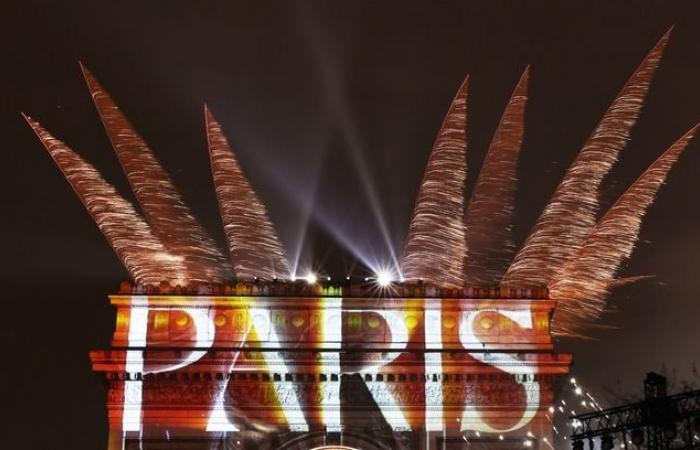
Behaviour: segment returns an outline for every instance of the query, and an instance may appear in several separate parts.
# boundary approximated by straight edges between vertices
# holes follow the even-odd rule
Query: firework
[[[98,171],[62,142],[54,137],[37,122],[25,115],[25,118],[62,172],[114,250],[133,279],[142,284],[156,284],[166,280],[176,284],[181,284],[190,277],[182,263],[182,258],[169,252],[153,234],[149,226],[129,202],[119,195],[115,189],[101,177]]]
[[[169,175],[163,168],[152,151],[137,133],[132,125],[89,71],[81,65],[85,79],[105,128],[120,162],[144,214],[154,233],[172,253],[184,256],[191,282],[222,282],[229,278],[230,271],[226,259],[192,214],[175,187]]]
[[[594,130],[570,167],[502,280],[503,284],[524,286],[546,285],[557,270],[579,247],[583,238],[594,225],[598,208],[599,185],[618,158],[620,152],[627,142],[631,129],[639,115],[645,97],[670,35],[670,29],[659,41],[630,78]]]
[[[445,118],[432,150],[419,191],[410,225],[402,263],[403,276],[409,280],[422,279],[426,281],[446,286],[460,287],[464,285],[463,260],[465,252],[464,205],[464,187],[466,179],[466,152],[467,146],[466,129],[467,97],[468,77],[460,87]]]
[[[225,233],[228,241],[234,272],[238,279],[251,279],[258,277],[262,279],[285,278],[289,275],[288,261],[264,206],[255,193],[243,172],[220,126],[209,109],[205,106],[205,116],[208,142],[213,176]]]
[[[696,132],[695,127],[662,154],[596,223],[600,184],[616,161],[638,116],[669,37],[670,29],[649,53],[620,92],[577,155],[517,255],[511,237],[517,164],[522,144],[529,75],[529,68],[524,71],[505,109],[486,156],[466,212],[464,196],[467,168],[467,78],[459,88],[439,131],[420,186],[410,224],[399,276],[410,283],[419,280],[444,288],[511,286],[517,288],[549,286],[551,297],[559,303],[553,324],[555,334],[579,335],[581,328],[602,313],[609,290],[647,277],[615,277],[620,264],[631,254],[639,233],[642,219],[668,172]],[[213,178],[233,268],[232,274],[227,261],[189,211],[169,177],[152,152],[87,69],[82,70],[116,152],[145,215],[146,221],[85,161],[33,121],[27,119],[131,274],[138,283],[151,284],[168,281],[180,284],[227,281],[234,276],[240,280],[285,278],[290,275],[288,261],[266,210],[245,175],[218,122],[205,106],[205,118]],[[380,284],[391,283],[391,276],[381,270],[376,277]]]
[[[470,200],[466,215],[466,233],[465,284],[469,286],[489,286],[498,284],[515,254],[515,246],[512,240],[512,221],[516,183],[516,172],[524,131],[524,120],[529,74],[529,66],[522,75],[505,109],[482,166]]]
[[[695,134],[698,126],[695,126],[668,149],[624,192],[584,239],[582,245],[557,273],[549,284],[551,298],[557,299],[558,303],[553,322],[553,331],[559,334],[575,335],[580,328],[593,319],[598,318],[603,311],[607,294],[616,272],[622,262],[631,255],[637,241],[643,217],[670,170]]]

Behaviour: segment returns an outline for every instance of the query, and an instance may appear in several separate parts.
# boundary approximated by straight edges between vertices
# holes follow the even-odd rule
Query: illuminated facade
[[[164,293],[139,293],[128,287],[110,298],[117,311],[117,324],[111,349],[91,352],[94,370],[105,374],[109,382],[108,407],[110,427],[110,449],[202,448],[209,449],[311,449],[329,444],[362,449],[463,449],[467,439],[474,448],[550,448],[552,425],[546,411],[554,403],[553,392],[557,377],[568,372],[571,356],[553,353],[549,323],[555,303],[546,298],[546,290],[442,289],[419,285],[398,285],[379,297],[360,286],[310,286],[286,283],[266,284],[242,284],[197,295]]]

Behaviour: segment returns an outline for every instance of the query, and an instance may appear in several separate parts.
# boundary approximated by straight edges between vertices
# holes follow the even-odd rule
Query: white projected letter
[[[134,296],[131,302],[125,370],[128,378],[125,382],[122,424],[123,431],[141,431],[142,380],[135,379],[137,374],[156,373],[168,372],[179,369],[195,362],[204,356],[213,343],[214,339],[214,326],[209,317],[209,310],[197,308],[149,308],[147,296]],[[195,349],[187,357],[177,363],[145,372],[144,365],[143,352],[147,345],[147,338],[148,312],[153,311],[170,311],[174,309],[183,311],[191,317],[195,328]]]
[[[516,381],[523,386],[526,396],[526,402],[523,414],[519,421],[513,426],[507,429],[495,429],[483,421],[474,406],[468,406],[463,414],[462,431],[469,429],[476,431],[493,432],[506,432],[518,429],[530,422],[536,414],[540,403],[540,392],[539,383],[534,380],[535,369],[531,366],[523,365],[521,360],[508,354],[500,353],[487,359],[487,354],[483,352],[468,352],[471,356],[485,364],[495,367],[504,372],[516,375]],[[463,312],[459,333],[462,345],[466,347],[480,342],[474,331],[474,321],[479,314],[485,312],[495,312],[508,318],[523,328],[529,329],[533,327],[531,310],[529,308],[520,310],[508,310],[486,309]]]
[[[336,298],[328,298],[324,300],[324,307],[322,311],[323,343],[326,348],[337,349],[341,349],[342,333],[342,299]],[[321,395],[322,417],[323,423],[329,431],[336,432],[341,430],[340,400],[340,382],[326,382],[321,387]],[[340,356],[339,352],[327,352],[323,354],[326,360],[325,365],[331,373],[340,374]]]
[[[425,369],[426,375],[430,374],[433,370],[437,370],[437,374],[442,372],[442,356],[440,352],[442,348],[442,332],[441,301],[431,302],[427,299],[425,304],[424,321],[425,347],[424,359]],[[426,431],[431,431],[442,430],[444,425],[443,412],[443,400],[442,383],[433,381],[432,378],[426,378],[425,383],[425,423]]]

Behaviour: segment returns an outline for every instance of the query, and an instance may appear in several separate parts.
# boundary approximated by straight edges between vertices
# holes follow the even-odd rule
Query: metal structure
[[[571,417],[573,426],[572,443],[573,450],[583,450],[587,441],[591,450],[595,449],[597,439],[602,450],[611,450],[615,448],[661,450],[700,449],[700,390],[691,391],[670,396],[666,395],[666,378],[651,371],[645,379],[645,401]]]

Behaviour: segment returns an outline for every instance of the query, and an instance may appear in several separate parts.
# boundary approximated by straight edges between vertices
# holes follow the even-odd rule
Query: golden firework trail
[[[419,189],[408,232],[401,267],[406,282],[419,281],[448,288],[505,286],[520,287],[548,286],[551,297],[559,302],[552,326],[556,334],[577,335],[604,311],[607,294],[615,287],[642,279],[648,276],[615,278],[622,262],[629,257],[637,241],[643,217],[670,170],[699,127],[695,127],[675,143],[640,176],[598,222],[599,187],[620,154],[637,119],[670,35],[670,29],[649,53],[618,94],[574,160],[516,256],[511,234],[517,165],[523,139],[529,68],[523,73],[512,94],[493,137],[467,209],[464,192],[467,172],[467,78],[459,87],[436,138]],[[220,125],[205,106],[205,119],[213,179],[231,258],[231,265],[196,221],[159,161],[92,75],[83,67],[83,73],[110,139],[145,216],[146,220],[89,164],[27,116],[27,120],[86,207],[134,280],[144,285],[165,281],[176,284],[219,283],[234,278],[243,280],[285,278],[290,275],[288,261],[265,208],[246,177]]]
[[[557,188],[502,280],[502,284],[518,286],[545,286],[557,270],[579,247],[582,240],[594,225],[598,211],[599,186],[614,164],[627,141],[631,130],[637,119],[670,35],[670,29],[659,41],[636,70],[593,131]]]
[[[417,198],[410,225],[401,267],[403,277],[407,280],[421,280],[449,287],[460,287],[464,285],[463,259],[465,251],[464,208],[464,191],[467,171],[466,162],[467,139],[466,131],[467,98],[468,76],[460,87],[451,105],[440,129],[427,164]]]
[[[522,144],[529,75],[529,66],[522,75],[515,88],[498,125],[483,163],[468,206],[465,219],[466,227],[466,252],[464,264],[464,284],[470,286],[491,286],[499,284],[515,253],[515,245],[512,239],[512,226],[517,177],[517,164]]]
[[[169,176],[151,150],[108,94],[100,85],[92,74],[81,63],[81,68],[88,87],[105,128],[120,162],[144,214],[154,233],[172,253],[183,256],[190,275],[190,280],[194,282],[213,282],[220,283],[230,278],[230,272],[226,259],[206,232],[193,216]]]
[[[25,115],[24,117],[36,134],[104,235],[133,279],[141,284],[157,284],[164,280],[176,285],[185,283],[191,277],[182,263],[183,257],[170,253],[152,232],[150,227],[130,203],[117,193],[113,186],[106,182],[95,168],[85,161],[63,142],[55,138],[36,121]]]
[[[620,264],[630,256],[636,244],[644,215],[654,199],[658,190],[664,182],[671,168],[694,136],[700,125],[696,125],[663,153],[617,200],[584,239],[582,245],[555,275],[549,284],[550,297],[558,301],[552,328],[558,334],[577,335],[584,325],[599,317],[604,310],[606,297]]]
[[[208,143],[213,177],[224,229],[228,242],[234,273],[238,279],[246,279],[251,280],[257,277],[263,279],[288,278],[290,274],[288,263],[284,250],[278,239],[265,207],[257,196],[243,172],[220,126],[209,109],[205,105],[205,117]]]

